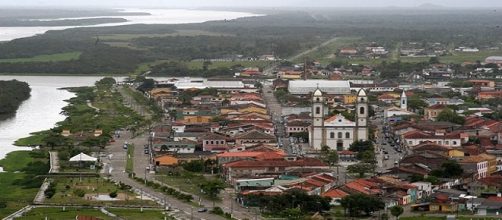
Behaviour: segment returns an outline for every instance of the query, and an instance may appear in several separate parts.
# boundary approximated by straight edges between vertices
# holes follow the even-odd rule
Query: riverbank
[[[68,105],[62,109],[61,114],[67,117],[62,121],[58,122],[57,126],[47,131],[35,132],[31,136],[19,139],[14,143],[18,146],[36,146],[40,145],[45,146],[50,145],[53,147],[65,147],[68,142],[76,147],[90,147],[97,146],[104,147],[108,142],[112,140],[111,136],[116,129],[129,127],[133,128],[142,126],[145,120],[139,115],[129,108],[125,107],[121,96],[114,86],[115,81],[111,78],[104,78],[113,82],[107,84],[103,84],[104,80],[98,81],[94,87],[87,87],[69,88],[68,90],[77,96],[68,100]],[[54,139],[50,144],[48,139]],[[64,131],[66,137],[61,135]],[[100,134],[96,136],[96,131]]]

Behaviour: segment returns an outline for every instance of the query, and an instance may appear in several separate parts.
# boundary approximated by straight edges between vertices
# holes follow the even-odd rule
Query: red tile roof
[[[315,167],[327,167],[328,165],[321,161],[317,159],[311,158],[302,158],[304,159],[299,159],[294,161],[282,160],[270,160],[258,161],[244,160],[232,162],[223,165],[224,167],[237,168],[247,168],[270,167],[306,167],[310,166]]]
[[[336,198],[343,198],[349,195],[349,194],[339,189],[331,189],[328,191],[321,195],[325,197]]]

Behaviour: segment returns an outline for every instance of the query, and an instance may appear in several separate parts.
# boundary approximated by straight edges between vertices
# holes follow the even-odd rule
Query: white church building
[[[405,92],[403,89],[400,100],[400,107],[391,107],[384,110],[384,120],[387,122],[393,122],[399,118],[405,116],[415,115],[415,113],[408,111],[408,100]]]
[[[368,140],[369,131],[368,126],[368,98],[366,93],[363,89],[359,90],[356,105],[356,120],[354,121],[349,120],[340,114],[326,118],[325,111],[325,102],[326,100],[321,90],[317,89],[313,94],[312,99],[312,124],[309,128],[309,143],[311,148],[315,150],[320,150],[323,146],[327,146],[334,150],[348,150],[351,144],[357,140]]]

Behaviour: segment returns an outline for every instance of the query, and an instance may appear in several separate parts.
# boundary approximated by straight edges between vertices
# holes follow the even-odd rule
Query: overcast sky
[[[413,7],[431,3],[442,6],[451,7],[502,7],[502,0],[0,0],[0,6],[92,6],[122,7],[129,6],[148,6],[153,7],[157,6],[168,7],[257,7],[326,7],[387,7],[391,6],[406,7]]]

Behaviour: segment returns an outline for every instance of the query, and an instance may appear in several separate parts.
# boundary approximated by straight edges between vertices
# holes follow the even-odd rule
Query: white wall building
[[[359,140],[368,140],[368,99],[364,90],[360,90],[358,94],[356,108],[356,121],[354,122],[347,119],[340,114],[325,119],[324,109],[325,107],[325,98],[319,88],[314,93],[312,99],[313,104],[312,109],[312,125],[309,129],[309,143],[312,148],[319,151],[324,146],[328,146],[332,149],[337,150],[347,150],[354,141]]]

